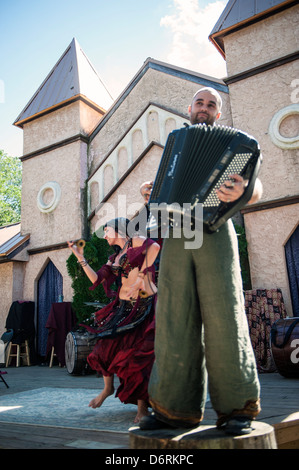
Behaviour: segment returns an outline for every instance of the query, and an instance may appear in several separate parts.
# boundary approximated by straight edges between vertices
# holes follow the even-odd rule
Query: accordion
[[[183,128],[175,130],[169,134],[154,183],[149,203],[149,207],[152,215],[156,220],[167,220],[168,225],[172,226],[172,218],[174,211],[180,211],[182,215],[188,210],[193,218],[196,218],[196,205],[202,204],[201,216],[204,230],[212,234],[227,220],[237,212],[250,200],[262,158],[258,142],[253,137],[234,128],[216,125],[197,124]],[[243,194],[238,200],[231,203],[223,203],[218,199],[215,190],[229,178],[230,174],[238,174],[249,181]],[[167,218],[163,217],[167,212]]]

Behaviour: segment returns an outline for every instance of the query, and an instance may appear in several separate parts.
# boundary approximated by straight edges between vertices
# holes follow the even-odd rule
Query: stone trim
[[[62,242],[57,244],[40,247],[29,249],[27,250],[29,255],[33,255],[51,251],[59,250],[63,249],[68,248],[68,246],[67,242]]]
[[[41,187],[37,196],[37,205],[40,211],[44,213],[49,213],[55,210],[60,200],[61,194],[61,189],[59,184],[55,181],[51,181],[46,183]],[[53,196],[51,200],[48,204],[45,203],[43,199],[44,194],[48,189],[53,191]]]
[[[63,101],[61,103],[54,105],[53,106],[43,110],[23,120],[15,122],[14,125],[23,128],[23,125],[28,123],[45,115],[62,108],[68,105],[80,100],[89,106],[103,115],[105,114],[105,110],[101,107],[97,105],[87,98],[80,94],[73,97]]]
[[[249,205],[242,209],[241,212],[242,215],[253,212],[272,209],[289,205],[299,203],[299,195],[295,195],[297,196],[293,196],[267,201],[261,202],[254,204]]]
[[[269,62],[253,68],[223,79],[224,82],[228,85],[235,83],[272,69],[286,64],[293,61],[297,60],[299,57],[299,52],[294,52],[278,59],[273,60]]]
[[[295,103],[283,108],[279,110],[273,117],[270,123],[269,128],[269,132],[272,142],[278,147],[285,150],[290,149],[294,149],[299,148],[299,133],[295,136],[291,137],[285,137],[280,134],[280,125],[283,121],[286,118],[293,115],[299,115],[299,104]]]
[[[35,157],[52,151],[63,146],[71,144],[80,140],[81,141],[87,144],[89,143],[88,137],[82,134],[78,134],[76,135],[71,137],[54,144],[52,144],[49,146],[42,148],[30,153],[23,155],[25,156],[19,157],[21,161],[24,161]]]

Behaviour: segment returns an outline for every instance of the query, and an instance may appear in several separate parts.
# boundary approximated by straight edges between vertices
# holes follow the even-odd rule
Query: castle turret
[[[21,233],[26,235],[30,242],[19,256],[19,265],[23,260],[21,276],[11,281],[19,283],[18,299],[34,300],[36,305],[37,331],[37,354],[44,357],[46,353],[47,335],[46,323],[52,303],[57,301],[63,295],[65,301],[72,301],[71,279],[67,271],[66,261],[70,254],[66,241],[85,237],[87,232],[86,201],[86,192],[85,187],[88,174],[88,144],[89,134],[98,123],[113,100],[95,70],[75,39],[73,40],[14,123],[23,129],[24,151],[22,158],[22,183]]]
[[[22,233],[30,233],[30,249],[52,246],[69,238],[79,238],[85,234],[85,184],[88,169],[87,152],[88,135],[99,121],[112,102],[111,97],[95,70],[75,39],[71,43],[29,102],[14,122],[16,126],[23,128],[24,136],[24,153],[21,159],[23,164],[22,205],[21,221]]]

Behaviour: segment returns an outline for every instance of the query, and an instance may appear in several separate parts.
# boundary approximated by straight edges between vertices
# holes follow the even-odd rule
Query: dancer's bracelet
[[[88,264],[85,258],[84,259],[80,261],[78,259],[78,264],[82,265],[80,266],[83,267],[84,267],[88,265]]]

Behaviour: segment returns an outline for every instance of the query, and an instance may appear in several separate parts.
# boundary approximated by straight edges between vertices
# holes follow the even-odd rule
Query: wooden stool
[[[129,429],[130,445],[130,449],[277,449],[274,428],[268,424],[256,421],[252,421],[253,430],[250,434],[239,436],[230,436],[225,434],[223,430],[218,430],[215,426],[207,425],[201,425],[197,428],[191,430],[175,429],[154,430],[150,431],[143,431],[138,428],[133,427]]]
[[[57,358],[57,356],[54,350],[54,346],[52,346],[50,359],[49,366],[51,369],[53,365],[53,359],[55,355]],[[61,366],[60,362],[59,364],[59,368]]]
[[[28,340],[25,340],[21,345],[10,342],[8,346],[6,360],[6,366],[7,368],[9,364],[12,357],[16,357],[16,367],[20,367],[20,359],[23,358],[27,361],[27,366],[30,366],[30,360],[29,349]],[[12,353],[12,347],[16,347],[16,353]]]
[[[54,355],[56,356],[55,352],[54,351],[54,346],[52,346],[50,359],[49,366],[51,368],[52,368]]]

